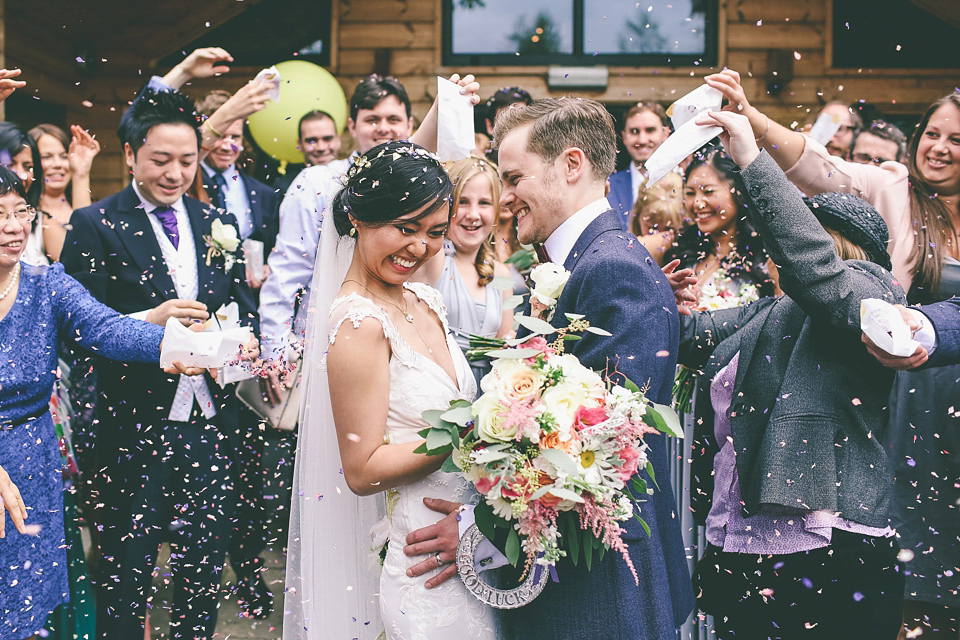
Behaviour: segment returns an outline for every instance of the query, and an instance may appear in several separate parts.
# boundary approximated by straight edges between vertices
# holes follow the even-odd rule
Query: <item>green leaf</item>
[[[423,454],[428,454],[428,450],[426,444],[427,443],[423,443],[417,447],[414,451],[414,453]],[[426,434],[432,432],[429,430],[425,430],[420,434],[426,437]]]
[[[515,529],[511,526],[506,543],[505,554],[509,562],[514,566],[516,566],[520,555],[520,542],[519,537]]]
[[[517,323],[526,328],[533,333],[543,335],[549,335],[556,332],[556,330],[552,325],[545,321],[540,319],[522,315],[516,315],[515,319]]]
[[[551,494],[559,498],[580,503],[584,502],[583,498],[574,492],[564,488],[554,486],[550,490]]]
[[[527,349],[502,349],[488,352],[486,356],[493,358],[522,359],[534,357],[542,352],[536,349],[525,348]]]
[[[430,453],[437,450],[452,447],[452,442],[449,432],[443,429],[433,429],[428,434],[426,440],[426,446]]]
[[[593,537],[591,533],[585,532],[584,547],[586,569],[590,571],[592,567],[593,547],[592,541]]]
[[[426,423],[434,427],[441,428],[445,427],[442,416],[446,410],[427,410],[422,412],[421,416]]]
[[[639,393],[640,391],[639,387],[631,380],[625,377],[623,385],[627,390],[633,393]]]
[[[613,335],[605,330],[598,327],[590,326],[585,330],[591,333],[602,336],[606,336],[608,337]]]
[[[566,318],[571,322],[576,321],[574,320],[579,320],[585,317],[583,314],[565,313]]]
[[[647,485],[646,481],[642,478],[638,476],[633,476],[632,481],[633,487],[636,492],[641,495],[646,495],[647,491]]]
[[[548,461],[556,467],[571,476],[575,476],[579,475],[576,463],[571,456],[562,450],[549,448],[541,450],[541,455]],[[583,500],[578,497],[578,502]]]
[[[491,282],[486,285],[498,290],[512,290],[515,284],[512,278],[503,276],[498,276],[493,278]]]
[[[649,526],[639,515],[635,513],[634,516],[640,523],[642,527],[648,536],[649,538],[651,535],[651,530]]]
[[[519,306],[523,303],[523,295],[514,295],[505,299],[503,303],[503,309],[510,310],[514,309]]]
[[[565,340],[575,341],[583,339],[581,338],[583,337],[575,334],[565,334],[563,337],[564,341]]]
[[[658,430],[680,439],[684,439],[684,432],[677,413],[670,406],[654,403],[652,403],[652,409],[656,411],[660,419],[660,424],[657,425]],[[648,414],[650,410],[648,407]]]
[[[569,546],[569,554],[575,567],[578,563],[580,546],[580,530],[576,518],[571,515],[571,516],[567,518],[567,523]],[[574,512],[567,512],[568,514],[572,514]]]
[[[656,480],[654,469],[652,463],[648,461],[645,468],[648,474],[651,478],[655,486],[659,491],[659,487]]]
[[[466,426],[467,423],[473,420],[472,406],[468,403],[464,405],[460,405],[452,407],[441,415],[442,419],[460,426]]]
[[[441,467],[441,471],[449,473],[460,473],[461,471],[457,466],[455,460],[455,456],[452,455],[445,459]]]
[[[481,500],[476,506],[474,510],[475,521],[479,529],[487,539],[492,540],[496,537],[497,520],[499,519],[493,511],[493,507],[485,500]]]

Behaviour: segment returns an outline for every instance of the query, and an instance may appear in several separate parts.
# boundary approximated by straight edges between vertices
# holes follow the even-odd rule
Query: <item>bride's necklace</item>
[[[15,266],[15,271],[11,274],[8,283],[6,287],[0,295],[0,300],[4,300],[18,280],[21,266],[19,262]]]
[[[409,311],[402,308],[395,303],[375,293],[362,283],[353,279],[345,279],[344,282],[353,282],[357,284],[374,297],[396,308],[402,313],[405,320],[412,325],[418,337],[431,355],[433,351],[422,337],[414,321],[414,317]],[[405,305],[407,301],[404,299]]]

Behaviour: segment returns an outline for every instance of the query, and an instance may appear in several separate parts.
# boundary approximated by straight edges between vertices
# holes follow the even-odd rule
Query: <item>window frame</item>
[[[715,67],[719,61],[720,0],[709,0],[705,16],[705,51],[702,55],[692,54],[639,54],[635,53],[607,54],[591,54],[583,50],[585,22],[584,18],[585,0],[573,0],[573,53],[531,54],[502,53],[498,54],[474,53],[453,53],[453,16],[456,0],[442,0],[442,65],[447,66],[504,66],[519,67],[560,65],[565,66],[593,66],[600,65],[630,67]]]

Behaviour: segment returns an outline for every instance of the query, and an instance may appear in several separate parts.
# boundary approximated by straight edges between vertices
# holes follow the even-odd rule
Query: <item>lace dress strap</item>
[[[441,293],[433,287],[424,283],[414,282],[407,282],[402,286],[412,292],[422,301],[426,303],[433,312],[437,315],[441,322],[445,334],[449,333],[446,307]]]
[[[415,353],[402,337],[399,331],[384,310],[371,300],[357,293],[352,293],[336,299],[331,305],[329,317],[331,327],[328,336],[328,346],[334,344],[341,325],[347,320],[357,329],[365,318],[375,318],[380,322],[384,335],[390,343],[392,353],[403,362],[408,362],[414,357]],[[326,368],[326,352],[323,357],[322,367]]]

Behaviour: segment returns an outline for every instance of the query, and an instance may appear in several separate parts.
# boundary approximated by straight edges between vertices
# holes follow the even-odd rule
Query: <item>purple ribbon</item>
[[[535,566],[533,581],[534,585],[538,583],[540,579],[540,575],[543,568],[542,564],[537,563]],[[558,583],[559,581],[555,566],[553,565],[549,565],[549,570],[552,581]],[[543,556],[543,553],[538,554],[538,559]]]

